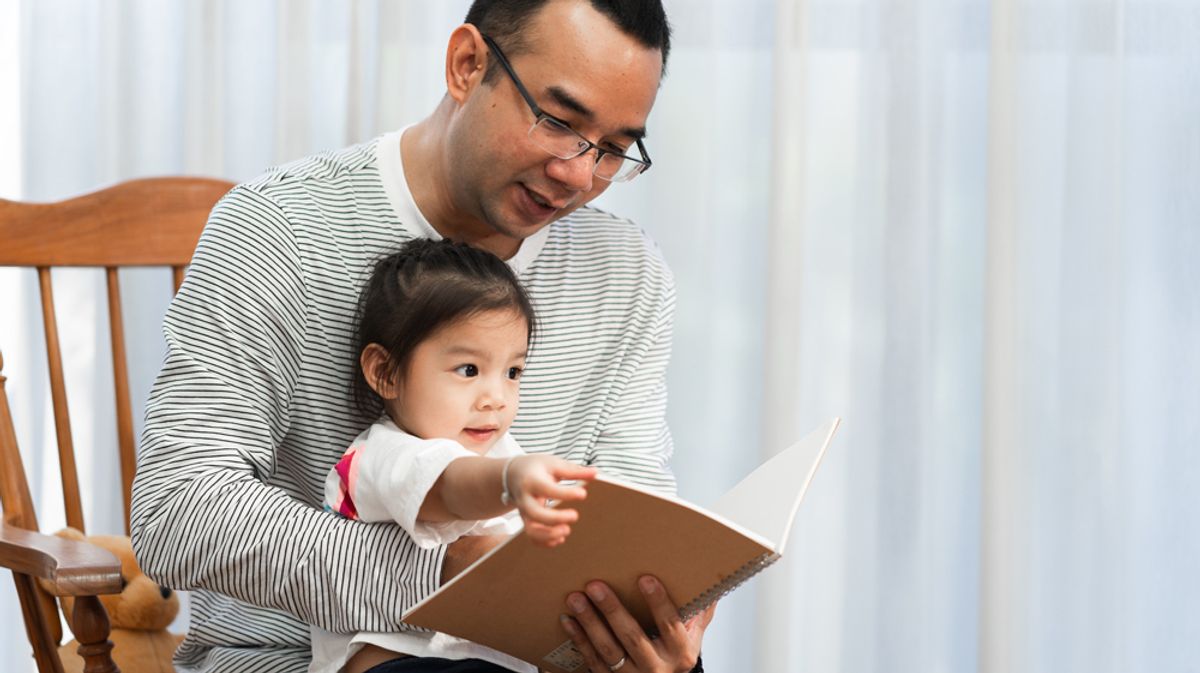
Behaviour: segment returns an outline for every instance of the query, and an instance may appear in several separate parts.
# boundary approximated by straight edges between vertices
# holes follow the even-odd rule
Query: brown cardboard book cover
[[[680,499],[654,494],[642,488],[600,477],[588,485],[588,499],[576,505],[580,516],[565,544],[552,548],[537,547],[521,532],[515,535],[404,614],[403,621],[486,645],[549,671],[569,673],[581,669],[583,662],[559,624],[567,594],[598,578],[607,582],[648,632],[654,623],[635,583],[645,573],[659,577],[686,620],[778,559],[800,502],[839,422],[835,418],[756,469],[707,511]]]

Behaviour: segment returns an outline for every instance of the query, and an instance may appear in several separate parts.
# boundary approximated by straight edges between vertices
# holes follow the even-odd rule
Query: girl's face
[[[414,349],[406,374],[399,380],[395,398],[385,399],[386,410],[398,426],[413,435],[427,439],[443,438],[455,440],[470,450],[483,454],[506,432],[515,417],[518,408],[519,382],[527,354],[528,330],[526,319],[518,311],[505,309],[483,312],[444,326]]]

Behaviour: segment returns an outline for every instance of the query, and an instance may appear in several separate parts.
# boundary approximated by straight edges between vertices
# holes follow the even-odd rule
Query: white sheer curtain
[[[1199,567],[1200,487],[1200,276],[1200,7],[1196,2],[1034,1],[780,1],[776,35],[775,107],[766,419],[767,447],[833,413],[844,415],[846,425],[801,514],[798,550],[762,584],[756,671],[1191,671],[1200,660]]]
[[[653,232],[676,272],[680,295],[670,406],[682,495],[707,504],[769,453],[831,414],[845,417],[843,428],[800,515],[787,559],[723,603],[706,642],[705,661],[713,671],[1186,671],[1198,661],[1199,604],[1200,447],[1200,193],[1200,2],[678,0],[668,3],[677,43],[647,138],[656,169],[604,197],[601,206],[634,217]],[[10,55],[19,61],[19,83],[0,79],[0,89],[20,94],[0,102],[0,196],[49,201],[141,174],[196,173],[242,180],[275,163],[356,142],[418,119],[440,98],[444,39],[469,2],[244,0],[170,3],[0,0],[0,78],[13,78]],[[0,269],[0,339],[16,421],[44,528],[61,526],[35,286],[31,278]],[[92,440],[81,471],[116,485],[111,416],[83,412],[110,395],[106,331],[93,270],[58,274],[75,432]],[[126,279],[129,324],[156,323],[168,303],[166,275],[147,270]],[[132,384],[139,403],[156,372],[162,348],[154,331],[133,335]],[[0,651],[27,652],[10,582],[0,580]],[[120,505],[103,484],[85,494],[94,531],[119,530]],[[98,323],[97,330],[70,329],[75,320]]]

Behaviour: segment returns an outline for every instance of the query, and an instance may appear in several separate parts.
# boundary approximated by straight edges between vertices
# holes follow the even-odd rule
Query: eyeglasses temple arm
[[[523,98],[534,113],[535,117],[542,117],[544,114],[516,74],[514,70],[500,49],[498,45],[493,39],[486,35],[481,33],[481,36],[500,64],[505,70]]]

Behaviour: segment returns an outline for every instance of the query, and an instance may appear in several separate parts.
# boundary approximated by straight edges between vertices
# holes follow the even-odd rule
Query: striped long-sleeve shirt
[[[402,611],[436,588],[445,549],[421,550],[395,524],[348,521],[321,511],[324,476],[351,440],[372,421],[355,412],[349,391],[357,356],[352,347],[353,311],[371,263],[412,237],[436,235],[415,206],[404,182],[397,132],[366,144],[284,165],[234,189],[212,212],[185,282],[163,322],[169,352],[148,403],[132,512],[134,546],[147,573],[164,585],[194,591],[188,636],[176,657],[182,667],[216,671],[303,671],[309,658],[308,623],[335,632],[399,630]],[[665,380],[674,307],[673,280],[656,247],[636,225],[593,208],[582,208],[529,238],[510,262],[532,297],[541,327],[522,380],[520,413],[511,431],[527,451],[553,453],[665,491],[675,488],[667,463],[672,443],[665,422]]]

